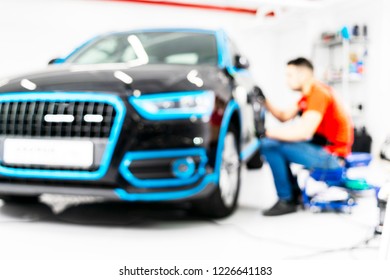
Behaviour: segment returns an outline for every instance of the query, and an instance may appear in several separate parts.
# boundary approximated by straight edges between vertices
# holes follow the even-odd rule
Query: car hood
[[[143,94],[152,93],[213,89],[217,78],[222,76],[218,74],[221,70],[216,67],[212,66],[162,65],[145,65],[134,67],[129,67],[125,65],[111,64],[113,65],[53,65],[42,71],[19,76],[8,80],[0,81],[0,92],[26,92],[33,91],[37,92],[64,91],[82,91],[109,92],[117,94],[128,94],[134,90],[140,90]]]

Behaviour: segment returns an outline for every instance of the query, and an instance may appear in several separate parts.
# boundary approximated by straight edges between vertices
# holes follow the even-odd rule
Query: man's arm
[[[279,121],[284,122],[288,121],[292,119],[298,114],[299,110],[299,108],[297,104],[295,106],[289,107],[291,108],[281,110],[276,107],[268,100],[266,100],[265,103],[264,103],[267,109],[273,116],[279,120]]]
[[[323,117],[320,112],[314,110],[310,110],[305,112],[299,120],[294,124],[290,126],[285,127],[281,127],[273,129],[266,130],[266,135],[267,137],[282,141],[295,142],[302,141],[306,141],[311,139],[315,133]]]

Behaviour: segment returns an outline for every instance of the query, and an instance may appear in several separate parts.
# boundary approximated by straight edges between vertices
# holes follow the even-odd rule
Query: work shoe
[[[297,208],[294,201],[278,200],[276,204],[274,206],[267,210],[263,212],[263,215],[266,216],[277,216],[295,212],[297,211]]]

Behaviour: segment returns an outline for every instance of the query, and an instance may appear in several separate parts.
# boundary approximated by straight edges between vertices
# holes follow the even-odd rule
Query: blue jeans
[[[296,163],[302,165],[306,168],[311,169],[325,169],[323,170],[338,169],[341,167],[337,157],[327,152],[323,147],[307,142],[283,142],[267,138],[261,139],[261,152],[265,157],[271,168],[277,192],[280,199],[287,200],[293,199],[294,189],[298,188],[296,180],[292,174],[290,168],[290,163]]]

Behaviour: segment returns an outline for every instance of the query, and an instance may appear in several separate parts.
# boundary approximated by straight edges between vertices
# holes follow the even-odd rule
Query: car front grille
[[[98,138],[108,138],[110,134],[115,118],[116,112],[112,105],[101,102],[82,102],[47,101],[22,101],[20,102],[15,101],[11,102],[0,102],[0,136],[35,137],[57,137]],[[64,115],[72,118],[72,121],[55,122],[45,120],[47,115],[56,116]],[[97,117],[101,121],[88,121],[88,116]]]

